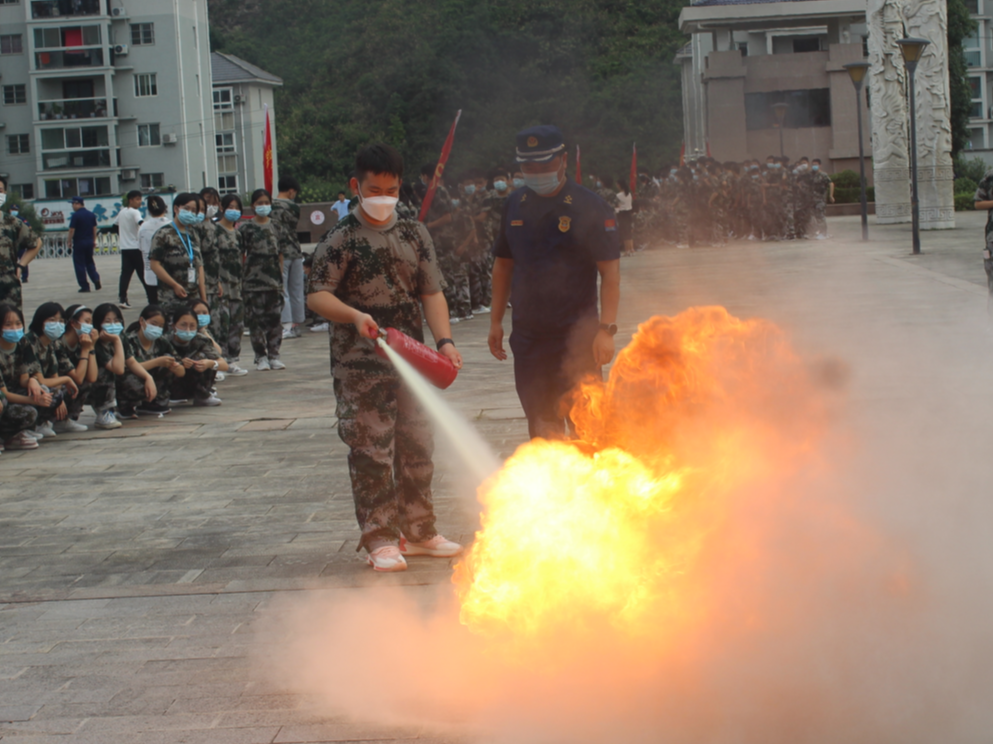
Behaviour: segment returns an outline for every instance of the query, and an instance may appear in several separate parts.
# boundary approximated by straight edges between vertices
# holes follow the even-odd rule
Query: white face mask
[[[208,205],[206,209],[206,215],[208,219],[212,219],[217,213],[219,208],[215,205]]]
[[[388,220],[393,213],[397,203],[399,201],[397,197],[387,196],[380,196],[364,197],[360,195],[359,198],[362,209],[369,217],[378,222],[384,222]]]
[[[5,204],[6,200],[6,193],[0,193],[0,207],[1,207]]]

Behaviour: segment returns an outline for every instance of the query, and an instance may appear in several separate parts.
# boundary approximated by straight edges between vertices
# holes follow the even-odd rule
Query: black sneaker
[[[85,287],[87,288],[81,288],[77,291],[80,293],[87,293],[91,291],[89,287]]]
[[[153,401],[140,404],[136,407],[135,412],[140,415],[164,415],[171,412],[171,408],[165,405]]]
[[[102,289],[102,285],[101,282],[98,281],[94,283],[95,289],[98,291]]]

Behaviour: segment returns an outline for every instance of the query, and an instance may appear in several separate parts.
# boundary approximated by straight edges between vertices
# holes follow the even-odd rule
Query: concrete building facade
[[[217,183],[217,160],[206,0],[3,0],[0,4],[0,140],[3,146],[0,171],[25,198],[47,200],[114,195],[129,190],[199,189]]]
[[[962,43],[968,69],[968,78],[972,95],[972,107],[969,124],[970,138],[966,150],[961,153],[962,158],[979,157],[993,167],[993,0],[964,0],[978,28]]]
[[[772,106],[777,103],[788,103],[782,131],[783,152],[794,161],[800,157],[820,158],[829,174],[845,169],[858,170],[857,98],[844,64],[865,61],[866,7],[864,0],[779,0],[775,2],[744,2],[740,0],[706,0],[682,9],[679,28],[692,38],[675,60],[682,65],[685,146],[687,154],[709,152],[719,160],[764,159],[767,155],[780,153],[780,129]],[[863,94],[861,101],[867,159],[871,155],[869,114]]]

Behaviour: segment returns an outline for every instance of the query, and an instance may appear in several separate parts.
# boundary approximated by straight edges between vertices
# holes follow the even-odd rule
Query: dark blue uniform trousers
[[[94,244],[88,245],[74,245],[72,251],[72,256],[77,282],[81,290],[88,290],[87,273],[95,285],[100,284],[100,277],[98,273],[93,259],[94,253]]]

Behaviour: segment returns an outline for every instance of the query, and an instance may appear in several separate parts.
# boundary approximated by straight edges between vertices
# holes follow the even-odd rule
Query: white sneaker
[[[88,431],[88,427],[72,419],[65,419],[67,420],[56,422],[55,427],[54,427],[57,432],[79,432]]]
[[[323,332],[328,332],[330,327],[328,322],[318,324],[310,327],[310,332],[316,333]]]
[[[243,332],[243,336],[245,336],[247,337],[251,335],[251,331],[249,329],[245,329]]]
[[[221,405],[222,401],[214,395],[211,395],[204,399],[195,399],[193,405],[200,407],[212,407]]]
[[[438,534],[429,540],[420,543],[416,543],[401,539],[400,544],[401,555],[412,556],[452,557],[460,554],[464,550],[462,546]]]
[[[272,370],[282,370],[286,369],[286,365],[277,358],[268,360],[269,368]]]
[[[190,401],[187,399],[170,399],[168,404],[170,407],[182,405],[187,403]]]
[[[473,314],[471,313],[467,315],[459,318],[460,322],[473,320],[474,318]]]
[[[454,325],[459,323],[460,322],[460,318],[456,317],[450,317],[450,325]]]
[[[233,363],[229,363],[229,367],[226,376],[238,377],[243,376],[248,374],[248,371]]]
[[[22,433],[32,439],[37,441],[43,439],[44,435],[36,429],[30,430],[24,430]]]
[[[282,339],[288,339],[294,337],[293,332],[291,328],[283,328],[282,335]]]
[[[218,371],[215,376],[215,381],[220,382],[225,380],[226,376],[225,372],[221,371]]]
[[[39,445],[33,437],[28,436],[26,432],[22,431],[10,439],[4,441],[4,448],[9,451],[38,449]],[[402,556],[399,560],[403,561]],[[404,568],[407,566],[404,562]]]
[[[113,409],[102,409],[97,415],[94,427],[100,429],[114,429],[119,428],[123,425],[117,418]]]
[[[35,429],[45,437],[55,438],[57,435],[50,421],[46,421],[40,426]]]
[[[257,371],[270,371],[272,368],[268,359],[266,358],[262,358],[256,362],[256,367]]]
[[[375,571],[384,572],[392,572],[403,571],[407,569],[407,564],[398,547],[393,545],[388,545],[377,549],[370,553],[367,557],[368,564],[372,566]]]
[[[481,307],[473,309],[472,313],[475,315],[482,315],[491,313],[491,308],[486,306],[481,306]]]

